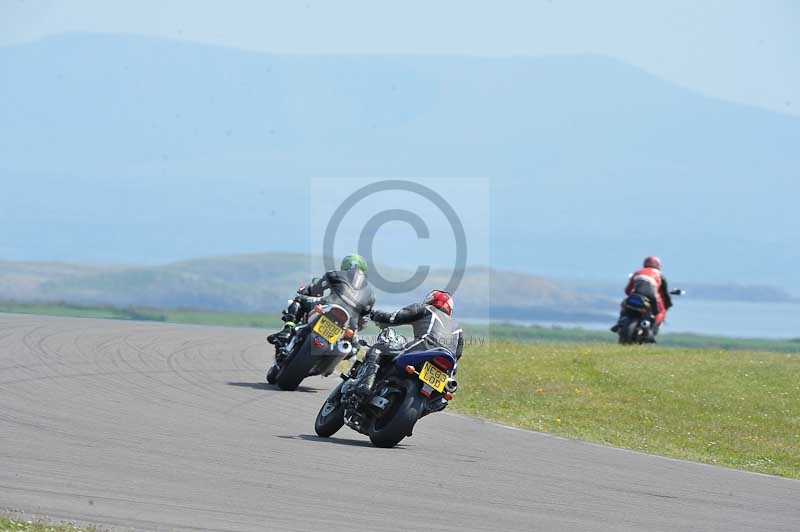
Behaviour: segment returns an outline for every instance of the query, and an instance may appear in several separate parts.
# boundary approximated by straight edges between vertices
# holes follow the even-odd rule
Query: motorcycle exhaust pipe
[[[452,394],[456,392],[458,388],[458,384],[456,380],[451,378],[446,381],[445,386],[445,391],[446,391]]]
[[[350,353],[352,350],[352,346],[349,341],[344,340],[346,341],[341,341],[337,343],[337,350],[341,353],[346,355]]]

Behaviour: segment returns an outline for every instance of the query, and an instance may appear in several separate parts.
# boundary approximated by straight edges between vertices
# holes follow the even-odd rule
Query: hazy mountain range
[[[209,309],[213,310],[278,312],[299,286],[325,270],[320,257],[286,254],[261,254],[197,259],[156,266],[126,266],[0,261],[0,300],[63,302],[77,304]],[[597,321],[610,320],[622,295],[622,286],[585,285],[561,282],[518,272],[500,271],[490,268],[469,268],[456,294],[458,316],[481,319]],[[779,302],[792,300],[788,294],[763,287],[727,286],[691,286],[691,298],[730,299]],[[379,307],[386,309],[402,306],[421,299],[430,289],[445,286],[451,272],[434,270],[422,286],[408,294],[391,294],[376,290]],[[403,279],[410,277],[410,272],[375,265],[385,278]]]
[[[309,220],[313,177],[326,176],[347,188],[348,178],[426,177],[443,191],[459,189],[466,179],[486,180],[489,193],[458,199],[460,212],[484,212],[490,261],[470,263],[561,278],[619,282],[646,254],[660,253],[673,283],[765,284],[800,295],[800,220],[794,209],[800,192],[800,119],[707,98],[610,59],[592,56],[486,58],[390,56],[279,56],[133,36],[73,34],[0,49],[0,216],[0,257],[8,260],[156,264],[197,257],[275,251],[317,255]],[[385,249],[377,261],[402,268],[415,267],[407,249]],[[268,294],[256,291],[249,296],[255,302]],[[114,267],[97,274],[116,276]]]
[[[159,266],[104,266],[54,263],[0,262],[0,300],[40,301],[162,308],[191,308],[232,311],[255,311],[278,312],[301,284],[306,284],[324,271],[321,257],[283,254],[264,254],[198,259]],[[602,318],[614,304],[599,294],[586,294],[541,277],[511,272],[501,272],[488,268],[471,268],[466,273],[457,294],[459,315],[478,318],[528,319],[534,317],[588,319]],[[402,306],[421,299],[432,288],[445,286],[451,271],[433,271],[423,286],[408,294],[390,294],[376,290],[379,306],[385,309]],[[406,279],[410,273],[380,266],[381,274],[388,278]]]

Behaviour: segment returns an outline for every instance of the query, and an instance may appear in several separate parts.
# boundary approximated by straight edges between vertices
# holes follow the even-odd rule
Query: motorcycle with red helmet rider
[[[452,398],[458,387],[454,377],[458,359],[462,354],[464,344],[463,331],[452,319],[454,303],[450,293],[435,289],[425,297],[422,303],[416,303],[394,312],[372,311],[370,317],[382,329],[371,346],[362,338],[358,343],[368,349],[364,360],[355,362],[349,372],[341,375],[342,381],[327,397],[315,420],[315,432],[321,437],[330,437],[346,424],[350,428],[369,437],[371,442],[378,447],[392,447],[411,434],[418,420],[431,413],[443,410]],[[415,337],[409,342],[394,329],[392,325],[411,325]]]
[[[632,274],[624,291],[628,297],[622,302],[620,316],[617,323],[611,328],[612,332],[618,333],[620,344],[639,343],[655,343],[655,338],[666,317],[667,310],[673,306],[671,295],[681,295],[686,293],[682,290],[669,290],[666,278],[661,271],[661,260],[655,256],[647,256],[643,262],[643,267]]]
[[[412,325],[414,338],[403,347],[402,353],[440,349],[448,351],[454,356],[457,362],[462,356],[464,343],[462,328],[452,319],[454,301],[450,293],[440,290],[433,290],[424,298],[422,303],[414,303],[394,312],[374,310],[370,313],[370,319],[380,327],[387,327],[397,325]],[[366,396],[370,394],[381,365],[381,357],[373,352],[368,352],[363,361],[363,370],[355,390],[358,395]]]

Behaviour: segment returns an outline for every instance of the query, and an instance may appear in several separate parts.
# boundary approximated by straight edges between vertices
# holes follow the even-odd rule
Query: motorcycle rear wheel
[[[414,426],[423,411],[425,401],[425,397],[421,395],[417,382],[409,379],[403,381],[404,385],[404,396],[393,398],[393,404],[389,407],[390,411],[381,418],[375,419],[369,431],[370,440],[376,447],[388,448],[396,446],[402,439],[411,434]]]
[[[639,326],[639,322],[636,320],[628,320],[622,324],[619,333],[619,343],[625,345],[636,343],[637,333],[637,329]]]
[[[283,365],[276,377],[277,384],[280,389],[287,391],[294,391],[309,374],[310,370],[314,367],[316,361],[311,348],[311,337],[307,336],[302,344],[294,354],[290,355]]]

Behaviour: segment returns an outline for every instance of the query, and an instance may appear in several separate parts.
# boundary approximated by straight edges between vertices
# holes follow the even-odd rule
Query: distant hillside
[[[784,289],[766,285],[747,285],[734,283],[720,284],[703,284],[697,285],[689,283],[685,287],[692,297],[700,299],[723,301],[768,302],[799,302],[800,298]]]
[[[352,176],[378,180],[391,177],[427,178],[445,190],[467,220],[470,212],[491,213],[486,227],[471,228],[489,235],[491,266],[558,277],[611,280],[650,253],[662,255],[673,278],[696,283],[771,283],[800,295],[800,233],[795,210],[800,185],[800,119],[705,97],[608,58],[593,56],[487,58],[390,56],[281,56],[135,36],[72,34],[0,49],[0,181],[0,208],[7,230],[0,231],[0,257],[17,260],[51,260],[155,264],[204,255],[233,255],[267,249],[319,254],[310,243],[313,232],[306,212],[313,199],[312,177],[329,176],[345,187]],[[380,261],[413,269],[414,263],[401,247],[386,250]],[[469,178],[488,182],[488,194],[455,196]],[[196,293],[191,278],[180,277],[181,296]],[[270,292],[265,292],[246,295],[256,301]]]
[[[61,301],[73,304],[128,305],[157,308],[194,308],[231,311],[278,311],[299,286],[323,271],[320,258],[301,255],[279,254],[264,254],[191,260],[156,267],[77,265],[72,264],[0,262],[0,298],[27,301]],[[526,319],[532,317],[591,319],[613,311],[613,304],[602,298],[579,294],[544,278],[518,273],[499,272],[489,268],[469,269],[456,295],[459,315],[481,318]],[[378,306],[384,308],[404,305],[419,299],[430,289],[445,286],[451,272],[433,271],[424,285],[411,294],[387,294],[378,292]],[[408,274],[378,266],[385,277],[408,278]]]

